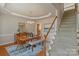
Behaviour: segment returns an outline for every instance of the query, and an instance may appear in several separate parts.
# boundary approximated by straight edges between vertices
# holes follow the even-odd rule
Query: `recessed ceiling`
[[[39,16],[41,16],[46,15],[51,12],[51,8],[50,4],[45,4],[47,3],[43,4],[45,3],[41,4],[43,3],[9,3],[8,5],[7,3],[5,7],[11,11],[19,14],[30,16],[36,16],[34,17]]]
[[[50,13],[55,16],[55,10],[54,6],[50,3],[6,3],[1,5],[5,8],[3,9],[8,9],[9,11],[13,13],[14,11],[14,13],[26,16],[33,17],[38,17],[42,16],[47,15]],[[3,10],[3,12],[4,12],[4,11]]]

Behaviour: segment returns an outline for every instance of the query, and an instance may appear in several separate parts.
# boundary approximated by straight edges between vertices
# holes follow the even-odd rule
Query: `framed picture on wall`
[[[49,23],[45,24],[44,25],[44,32],[48,32],[49,27],[50,29],[51,24]]]

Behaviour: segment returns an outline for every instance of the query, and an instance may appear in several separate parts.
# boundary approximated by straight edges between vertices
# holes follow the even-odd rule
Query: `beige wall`
[[[44,30],[44,25],[52,22],[53,20],[50,18],[46,18],[48,19],[39,20],[35,23],[37,24],[41,24],[41,29],[43,35],[44,33],[43,34]]]
[[[33,24],[26,24],[26,32],[31,32],[35,33],[35,23]]]
[[[16,33],[18,28],[18,22],[26,22],[26,19],[14,16],[11,15],[7,15],[3,14],[5,15],[0,15],[0,42],[5,42],[3,41],[7,42],[11,42],[14,41],[14,33]],[[34,26],[35,28],[35,24],[30,24],[32,25],[26,24],[26,32],[34,32],[35,30]]]
[[[5,34],[13,34],[17,32],[18,26],[18,22],[26,22],[27,20],[23,18],[18,17],[9,15],[4,15],[0,16],[0,18],[1,26],[0,24],[1,28],[0,29],[0,33]],[[26,30],[28,31],[32,31],[33,33],[34,29],[34,24],[30,25],[31,24],[26,24]],[[30,30],[30,28],[31,28],[31,29]]]
[[[2,20],[0,18],[0,35],[1,33],[1,32]]]
[[[57,12],[56,13],[57,18],[58,16],[57,21],[57,29],[59,27],[62,17],[64,13],[64,3],[54,3],[53,5],[56,9]]]
[[[59,15],[61,18],[64,12],[64,3],[53,3],[53,5],[56,9],[58,15],[59,13]]]

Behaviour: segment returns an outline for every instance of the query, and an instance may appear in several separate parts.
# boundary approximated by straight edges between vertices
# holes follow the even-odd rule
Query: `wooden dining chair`
[[[26,37],[27,36],[23,35],[23,33],[18,33],[20,34],[16,34],[16,38],[17,48],[15,49],[21,48],[19,47],[24,47],[24,44],[26,44]]]

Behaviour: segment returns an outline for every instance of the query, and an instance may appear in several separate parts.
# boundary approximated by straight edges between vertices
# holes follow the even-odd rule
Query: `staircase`
[[[61,21],[60,27],[57,33],[56,38],[54,41],[53,45],[51,45],[51,50],[49,52],[50,55],[53,56],[73,56],[77,55],[77,45],[76,32],[76,21],[75,10],[71,10],[64,12],[64,13],[63,17]]]

